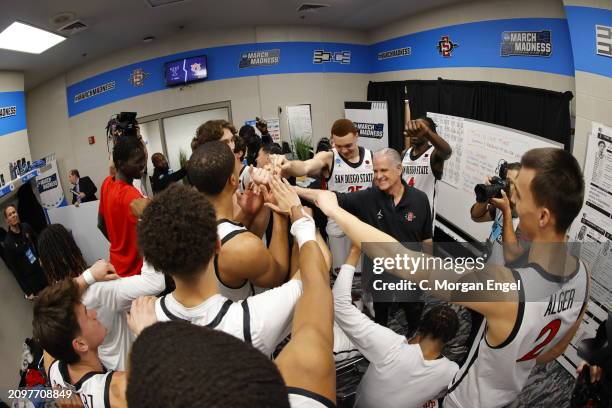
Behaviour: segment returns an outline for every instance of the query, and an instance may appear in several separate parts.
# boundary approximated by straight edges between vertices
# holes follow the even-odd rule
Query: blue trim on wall
[[[583,71],[605,76],[612,77],[612,58],[596,54],[596,42],[595,25],[612,26],[612,10],[577,6],[566,6],[565,9],[570,32],[576,71]]]
[[[303,73],[356,73],[363,74],[424,68],[467,67],[486,67],[530,70],[572,76],[574,72],[573,59],[567,20],[550,18],[532,18],[483,21],[439,28],[411,34],[370,45],[317,42],[274,42],[214,47],[169,55],[133,64],[100,74],[67,87],[68,111],[70,117],[113,102],[148,93],[166,89],[163,77],[163,66],[165,62],[203,54],[207,55],[208,65],[208,81],[259,75]],[[552,39],[552,54],[548,57],[516,56],[502,57],[500,51],[503,31],[536,31],[550,30]],[[243,52],[269,50],[280,49],[280,60],[277,65],[239,68],[240,57]],[[313,54],[316,49],[333,53],[350,51],[350,63],[328,62],[317,64],[313,63]],[[443,35],[449,35],[451,41],[459,45],[452,53],[451,57],[445,58],[438,52],[437,45]],[[377,60],[378,52],[411,46],[411,55],[381,60]],[[75,96],[81,93],[112,82],[108,90],[91,97],[75,102]],[[130,80],[130,76],[136,69],[141,69],[147,74],[141,86],[134,86]]]
[[[26,129],[25,95],[24,91],[16,91],[12,92],[0,92],[0,108],[15,107],[16,111],[14,116],[0,117],[0,137],[4,135]]]
[[[486,67],[531,70],[570,76],[574,76],[573,59],[566,19],[543,18],[514,19],[483,21],[475,23],[469,23],[425,31],[381,42],[371,46],[371,58],[374,62],[374,72],[382,72],[412,69],[456,67]],[[502,57],[501,53],[502,31],[541,31],[551,30],[552,52],[549,57],[519,56]],[[408,57],[400,57],[380,61],[376,59],[379,52],[407,46],[411,47],[412,54]],[[440,55],[436,46],[442,35],[448,35],[453,43],[459,46],[452,51],[452,56],[447,58]]]

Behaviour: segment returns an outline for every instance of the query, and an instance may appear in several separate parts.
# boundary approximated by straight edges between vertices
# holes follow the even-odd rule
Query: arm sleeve
[[[297,302],[302,293],[302,282],[297,279],[293,279],[279,287],[269,290],[257,295],[248,298],[242,302],[244,303],[248,302],[248,306],[251,316],[253,346],[264,352],[267,355],[271,355],[274,351],[277,345],[290,333],[294,309]]]
[[[93,182],[89,177],[85,177],[83,181],[83,191],[86,195],[87,196],[94,196],[97,191],[97,188]]]
[[[369,203],[370,197],[370,189],[366,189],[350,193],[336,193],[338,201],[339,206],[348,212],[356,216],[358,216],[362,213],[361,209],[363,203]]]
[[[90,286],[85,293],[84,298],[91,307],[98,306],[103,306],[113,311],[118,312],[127,311],[133,300],[141,296],[158,295],[165,287],[165,282],[164,275],[154,270],[152,266],[145,261],[141,270],[141,274],[105,282],[99,282]]]
[[[335,321],[364,356],[373,364],[382,364],[394,359],[399,344],[405,342],[405,338],[389,329],[372,321],[351,304],[351,290],[353,277],[355,268],[349,265],[343,265],[335,282],[333,289]]]

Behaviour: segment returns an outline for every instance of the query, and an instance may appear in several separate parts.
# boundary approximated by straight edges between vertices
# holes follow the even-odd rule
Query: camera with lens
[[[498,167],[498,176],[491,177],[490,185],[484,184],[477,184],[474,189],[476,196],[476,201],[479,203],[486,203],[492,198],[502,198],[501,190],[508,192],[509,183],[507,177],[508,166],[507,162],[502,160]]]
[[[138,136],[138,123],[136,119],[138,113],[134,112],[121,112],[109,121],[106,127],[107,135],[107,143],[110,152],[110,144],[114,145],[119,137],[124,136]]]

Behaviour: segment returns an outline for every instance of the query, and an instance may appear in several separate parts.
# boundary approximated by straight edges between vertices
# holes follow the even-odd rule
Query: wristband
[[[84,271],[82,275],[81,275],[87,284],[91,286],[92,285],[96,282],[96,280],[93,275],[90,269],[86,269],[88,270]]]
[[[311,217],[304,213],[304,217],[300,218],[293,223],[290,230],[291,233],[295,238],[298,243],[300,249],[306,242],[311,241],[316,241],[316,229],[314,221]]]

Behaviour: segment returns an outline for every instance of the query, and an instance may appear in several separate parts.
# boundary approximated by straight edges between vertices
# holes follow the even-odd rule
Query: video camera
[[[501,191],[504,190],[508,193],[509,183],[507,179],[508,164],[505,160],[501,160],[498,166],[498,176],[491,177],[490,185],[484,184],[477,184],[474,189],[476,196],[476,201],[479,203],[486,203],[492,198],[502,198]]]
[[[107,137],[107,145],[110,152],[110,143],[115,144],[118,137],[125,136],[138,136],[138,123],[136,119],[138,113],[134,112],[121,112],[109,121],[106,127]]]

